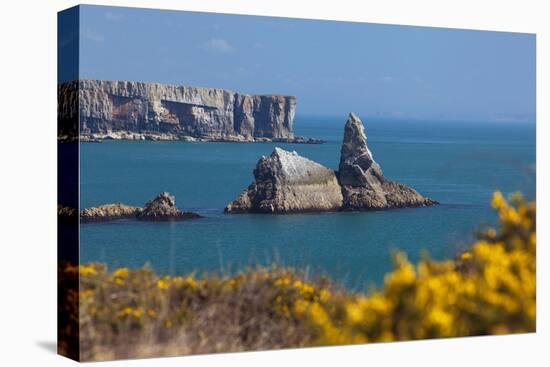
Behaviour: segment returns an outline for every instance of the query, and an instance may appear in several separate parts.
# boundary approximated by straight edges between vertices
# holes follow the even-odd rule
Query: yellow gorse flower
[[[93,263],[89,265],[80,265],[79,271],[81,276],[89,276],[97,274],[97,271]]]
[[[458,255],[457,261],[435,261],[427,259],[420,261],[416,266],[410,263],[404,254],[398,253],[394,256],[395,270],[386,275],[383,289],[369,296],[349,296],[342,299],[329,299],[319,304],[310,304],[308,308],[304,302],[297,303],[294,309],[297,314],[307,314],[315,326],[320,329],[319,338],[327,343],[353,343],[359,340],[379,341],[416,339],[423,338],[534,331],[536,314],[536,288],[535,284],[536,254],[535,204],[526,202],[520,195],[513,195],[511,205],[499,191],[493,195],[492,204],[497,211],[501,226],[500,231],[492,228],[483,233],[485,238],[473,244],[470,249]],[[334,325],[339,325],[339,332],[335,334]],[[318,307],[323,307],[324,313]]]
[[[157,281],[157,287],[160,289],[168,289],[169,285],[169,283],[167,279],[162,278]]]
[[[127,268],[119,268],[113,272],[113,277],[120,278],[127,278],[129,274],[129,269]]]
[[[143,308],[139,308],[125,307],[117,313],[118,318],[119,317],[132,317],[138,319],[142,316],[143,312]]]

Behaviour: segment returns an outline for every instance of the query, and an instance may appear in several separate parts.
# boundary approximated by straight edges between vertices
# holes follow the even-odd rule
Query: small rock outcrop
[[[146,203],[143,208],[119,203],[101,205],[97,207],[91,207],[83,210],[80,214],[81,223],[101,222],[125,219],[130,219],[156,221],[181,220],[199,218],[200,215],[190,212],[185,212],[181,211],[175,207],[175,197],[169,193],[163,192],[152,200]]]
[[[276,147],[271,155],[260,159],[254,171],[255,181],[236,199],[225,208],[225,213],[244,213],[248,212],[261,213],[284,213],[322,211],[331,211],[338,210],[342,205],[342,195],[335,172],[315,162],[300,156],[295,152],[289,152]]]
[[[86,208],[80,213],[81,222],[99,222],[116,220],[123,219],[134,219],[143,209],[139,207],[133,206],[128,205],[120,203],[112,203],[110,204],[106,204],[95,207]]]
[[[338,173],[295,153],[276,148],[270,156],[261,158],[254,171],[255,180],[250,186],[225,208],[225,213],[282,213],[334,211],[361,211],[433,205],[438,203],[421,195],[416,191],[402,184],[388,180],[384,176],[381,169],[368,148],[362,122],[355,114],[350,113],[345,128]]]
[[[354,211],[423,206],[437,204],[434,200],[422,196],[417,191],[402,184],[388,180],[384,176],[380,167],[375,161],[372,154],[367,145],[367,140],[362,122],[355,114],[350,113],[345,126],[339,169],[339,182],[342,187],[343,201],[342,210]]]
[[[180,211],[175,205],[175,197],[167,192],[162,192],[152,200],[146,203],[144,207],[137,215],[137,220],[149,220],[153,221],[172,220],[191,219],[200,217],[198,214]]]

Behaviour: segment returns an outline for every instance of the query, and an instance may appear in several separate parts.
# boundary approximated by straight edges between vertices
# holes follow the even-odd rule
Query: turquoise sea
[[[81,143],[81,208],[113,202],[141,205],[163,190],[175,194],[178,207],[202,214],[206,218],[193,221],[162,223],[126,221],[81,225],[80,262],[101,261],[113,267],[126,266],[134,268],[149,265],[159,272],[168,274],[192,272],[235,271],[250,265],[277,263],[303,268],[312,273],[327,274],[354,289],[380,284],[385,273],[391,269],[391,250],[405,250],[415,261],[424,250],[436,258],[449,258],[470,242],[476,229],[496,222],[496,217],[490,206],[491,193],[498,188],[505,192],[521,191],[531,198],[535,196],[535,124],[476,122],[386,120],[364,118],[369,146],[387,178],[410,185],[421,193],[439,201],[440,206],[374,212],[277,215],[223,215],[223,208],[253,181],[252,171],[261,155],[270,155],[275,145],[292,151],[337,170],[345,118],[296,116],[295,134],[324,139],[327,143],[319,145],[256,143],[203,143],[106,141],[99,144]]]

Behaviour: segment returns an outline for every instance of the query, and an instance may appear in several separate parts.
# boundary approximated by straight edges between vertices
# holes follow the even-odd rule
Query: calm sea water
[[[191,272],[234,271],[246,266],[276,262],[329,275],[351,288],[360,288],[380,283],[391,266],[391,250],[405,250],[415,261],[424,249],[436,258],[450,257],[472,240],[472,232],[481,225],[495,224],[496,217],[489,204],[492,192],[498,188],[506,193],[520,190],[532,198],[535,193],[535,124],[502,124],[462,122],[398,121],[365,121],[369,147],[388,178],[407,184],[442,204],[434,207],[362,213],[339,213],[280,215],[223,215],[223,208],[253,181],[252,171],[260,156],[270,154],[275,146],[291,150],[332,168],[337,168],[345,118],[297,117],[295,121],[296,134],[327,140],[323,145],[150,142],[107,141],[100,144],[86,143],[81,145],[81,208],[112,202],[142,205],[161,191],[173,192],[180,208],[197,212],[206,217],[202,220],[168,223],[148,223],[129,221],[83,225],[81,229],[81,262],[100,261],[112,266],[140,267],[147,264],[162,273],[170,274]]]

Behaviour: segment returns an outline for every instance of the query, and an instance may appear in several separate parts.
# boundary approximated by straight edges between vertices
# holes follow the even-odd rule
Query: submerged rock
[[[342,210],[370,210],[430,205],[438,203],[422,196],[415,190],[397,182],[390,181],[385,178],[379,165],[375,161],[372,154],[367,145],[367,140],[362,122],[355,114],[350,113],[345,126],[339,169],[339,182],[342,187],[343,201]]]
[[[190,212],[185,212],[178,210],[175,206],[175,197],[167,192],[163,192],[153,199],[145,204],[145,208],[133,206],[120,203],[99,205],[98,207],[91,207],[83,210],[80,214],[81,223],[101,222],[125,219],[131,219],[157,221],[176,220],[183,220],[187,219],[200,218],[200,215]]]
[[[236,199],[225,208],[225,213],[243,213],[247,212],[264,213],[283,213],[338,210],[342,204],[342,194],[334,171],[306,158],[302,157],[295,152],[289,152],[277,147],[270,156],[261,158],[254,171],[255,181]]]

